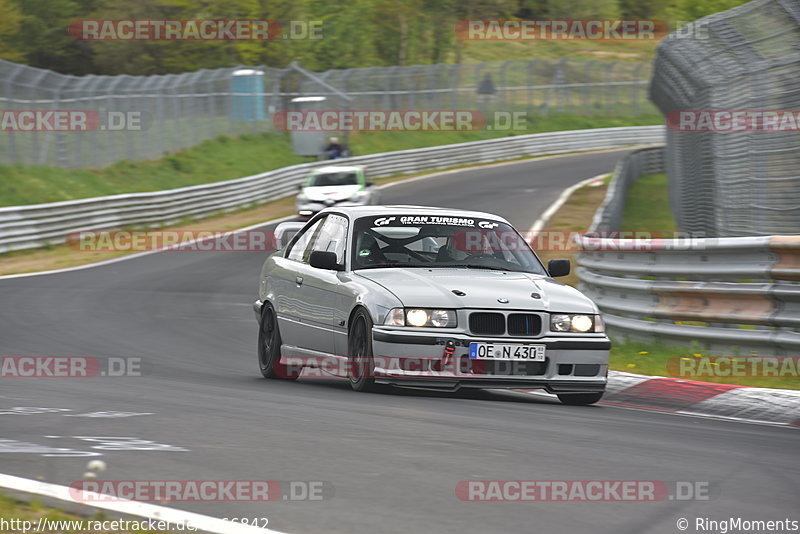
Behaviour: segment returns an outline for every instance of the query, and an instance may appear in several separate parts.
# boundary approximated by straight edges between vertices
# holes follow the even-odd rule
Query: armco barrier
[[[695,342],[705,347],[731,355],[747,355],[754,352],[760,355],[779,354],[798,355],[800,345],[800,236],[659,239],[643,240],[594,238],[589,235],[578,238],[577,272],[581,288],[598,306],[602,312],[610,335],[615,339],[662,340],[670,344],[689,345]],[[619,231],[629,184],[644,174],[661,171],[663,148],[636,150],[619,162],[615,169],[606,198],[596,214],[590,231]]]
[[[154,226],[172,223],[188,217],[199,217],[269,201],[291,194],[314,167],[329,165],[333,162],[313,162],[284,168],[233,180],[163,191],[117,195],[45,204],[0,208],[0,253],[64,242],[70,233],[82,230],[95,230],[137,226]],[[436,170],[462,165],[486,163],[531,156],[616,148],[639,144],[664,143],[664,126],[643,126],[555,132],[511,137],[418,149],[390,152],[337,160],[335,164],[356,164],[369,166],[369,176],[374,178]]]

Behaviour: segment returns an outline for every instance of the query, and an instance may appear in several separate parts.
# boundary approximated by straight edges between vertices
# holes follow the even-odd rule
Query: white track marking
[[[166,521],[173,524],[187,524],[203,532],[210,532],[216,534],[284,534],[278,531],[246,525],[196,513],[141,502],[125,500],[109,501],[103,501],[104,496],[93,492],[80,491],[88,497],[85,501],[75,499],[72,494],[77,491],[68,487],[4,474],[0,474],[0,487],[82,505],[160,521]]]
[[[578,189],[589,184],[593,181],[601,179],[607,176],[610,173],[604,173],[584,180],[564,190],[561,194],[536,221],[530,229],[528,235],[532,236],[540,231],[549,220],[563,205],[572,194]]]

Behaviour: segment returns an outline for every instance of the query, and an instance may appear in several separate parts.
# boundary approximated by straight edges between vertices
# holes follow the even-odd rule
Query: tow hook
[[[452,340],[447,340],[445,344],[444,353],[442,357],[442,368],[443,368],[452,363],[453,358],[452,358],[455,351],[455,342]]]

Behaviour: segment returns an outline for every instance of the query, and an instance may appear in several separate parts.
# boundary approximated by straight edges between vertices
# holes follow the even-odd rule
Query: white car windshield
[[[513,227],[503,222],[458,216],[394,215],[364,217],[356,221],[354,229],[353,250],[353,269],[398,267],[449,268],[464,268],[524,272],[546,275],[544,267],[526,242]]]
[[[319,173],[311,177],[307,187],[331,186],[356,185],[359,183],[357,173],[352,171],[342,172]]]

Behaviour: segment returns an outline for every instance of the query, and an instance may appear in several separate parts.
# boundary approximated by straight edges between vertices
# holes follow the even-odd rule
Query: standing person
[[[343,149],[342,145],[339,142],[337,137],[331,137],[329,144],[325,148],[325,152],[329,160],[330,159],[338,159],[342,157]]]

